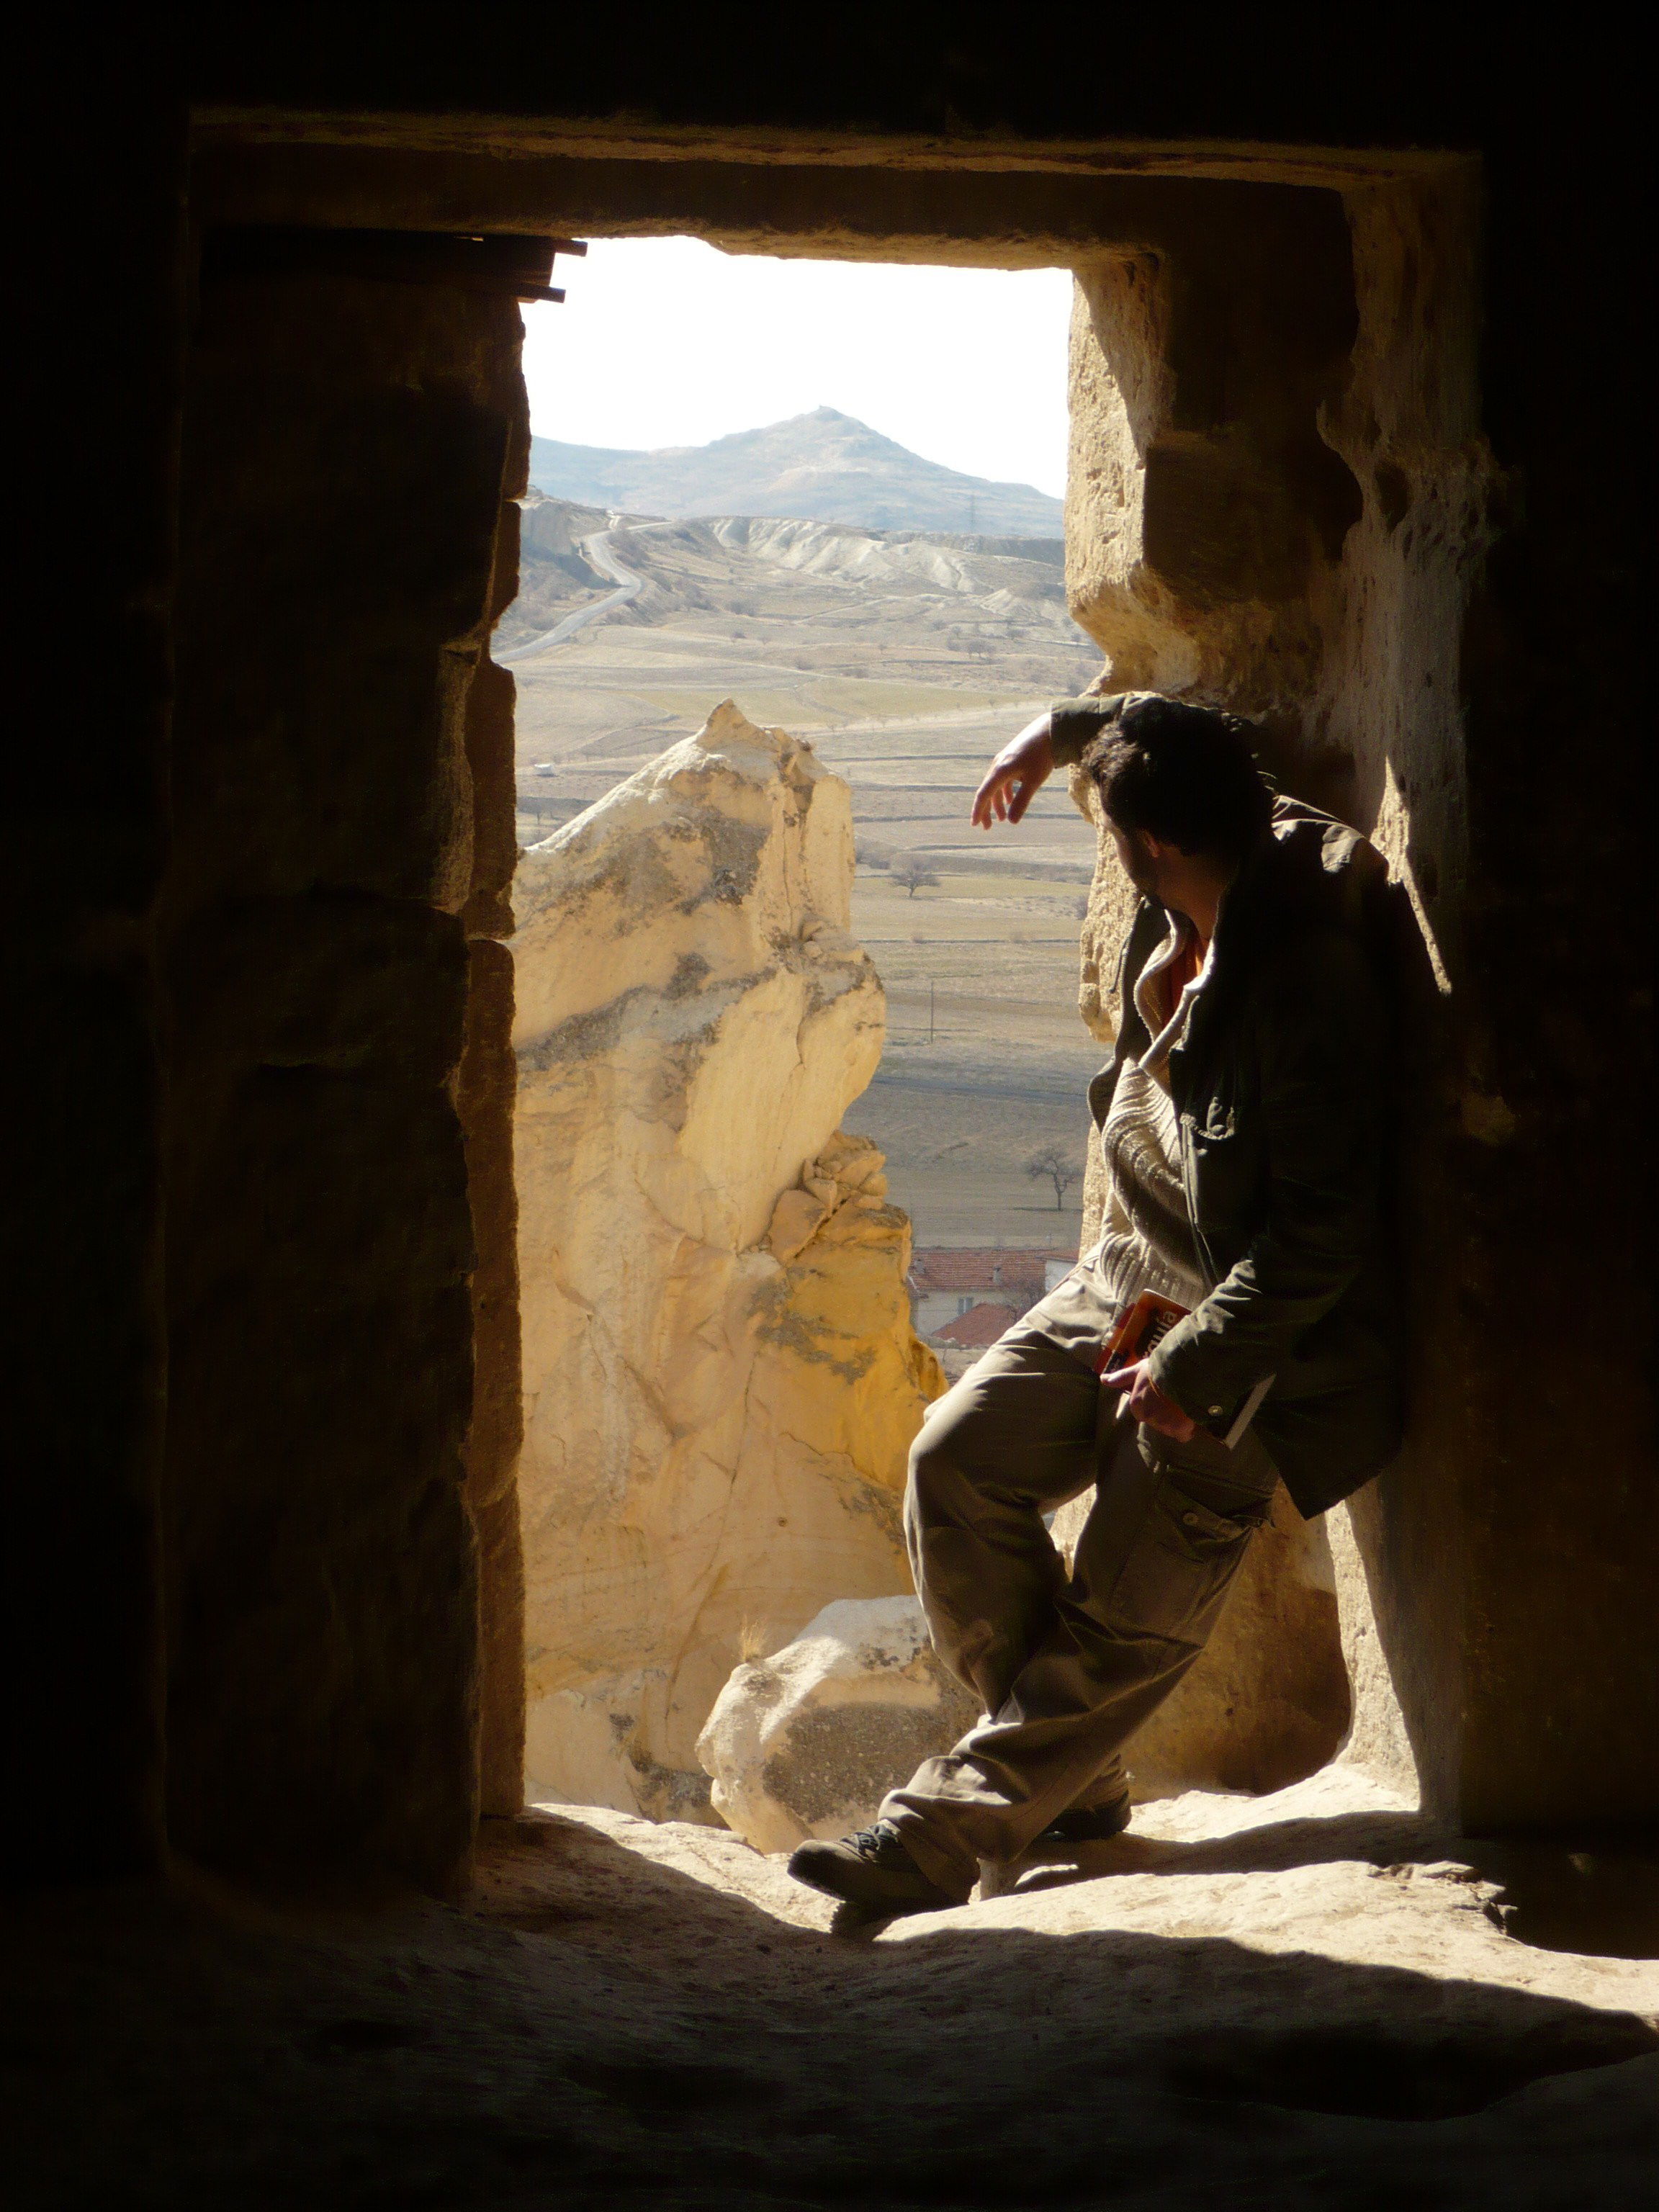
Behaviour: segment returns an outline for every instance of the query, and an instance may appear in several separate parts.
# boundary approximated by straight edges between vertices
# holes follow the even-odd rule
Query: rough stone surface
[[[198,318],[191,240],[217,222],[696,232],[765,251],[1051,265],[1104,250],[1173,252],[1169,210],[1195,222],[1270,179],[1344,196],[1362,330],[1389,357],[1388,408],[1367,373],[1325,417],[1399,563],[1397,600],[1356,568],[1351,604],[1381,607],[1369,695],[1413,755],[1395,781],[1413,826],[1468,805],[1467,868],[1416,839],[1419,890],[1462,909],[1464,1018],[1448,1089],[1444,1183],[1424,1194],[1443,1233],[1420,1284],[1443,1285],[1418,1348],[1434,1387],[1416,1464],[1378,1487],[1377,1615],[1418,1747],[1435,1753],[1437,1790],[1506,1824],[1654,1816],[1656,1670],[1640,1671],[1655,1601],[1650,1265],[1640,1237],[1651,1150],[1646,957],[1650,673],[1641,579],[1651,521],[1620,425],[1644,419],[1648,372],[1627,270],[1643,240],[1614,104],[1636,92],[1595,24],[1506,44],[1439,15],[1382,44],[1363,10],[1332,21],[1316,52],[1297,20],[1147,18],[1129,70],[1117,20],[965,29],[957,47],[890,40],[872,126],[868,52],[802,16],[790,37],[750,45],[740,84],[718,40],[643,40],[621,15],[538,49],[469,36],[441,11],[380,42],[223,14],[184,41],[152,10],[93,40],[74,9],[38,15],[15,150],[52,187],[19,235],[20,402],[17,721],[9,955],[29,988],[6,1032],[20,1075],[10,1528],[22,1619],[12,1839],[37,1874],[125,1863],[158,1844],[160,1540],[153,1505],[167,1358],[160,1107],[166,1053],[150,914],[166,845],[179,367]],[[1465,512],[1433,492],[1480,405],[1502,467],[1492,550],[1454,635],[1414,621]],[[399,764],[349,726],[331,727],[317,757],[339,821],[368,839]],[[327,580],[303,563],[258,600],[304,657],[329,599]],[[1599,1311],[1571,1391],[1540,1390],[1559,1352],[1558,1291],[1592,1284]],[[235,1454],[214,1465],[228,1519],[258,1562],[266,1498],[240,1506]],[[1480,337],[1480,380],[1447,378],[1446,318]],[[1449,180],[1482,216],[1445,251]],[[276,392],[271,422],[301,428],[312,401]],[[240,737],[223,748],[227,775],[254,756]],[[120,376],[106,375],[108,329],[122,331]],[[88,1775],[102,1792],[95,1821],[76,1794]],[[368,1213],[403,1202],[393,1176]]]
[[[480,1808],[490,1815],[510,1814],[522,1803],[524,1723],[523,1570],[516,1474],[522,1435],[515,1196],[512,1165],[512,1117],[516,1069],[511,1046],[513,968],[507,948],[481,936],[470,943],[466,1032],[455,1093],[462,1125],[477,1263],[471,1283],[474,1364],[471,1419],[465,1448],[465,1498],[478,1546],[478,1753]]]
[[[562,1796],[664,1814],[708,1805],[693,1746],[742,1649],[775,1649],[835,1597],[893,1595],[909,1586],[896,1516],[908,1444],[942,1379],[908,1321],[908,1221],[886,1202],[880,1154],[836,1126],[878,1064],[884,1006],[875,969],[848,933],[853,837],[847,788],[784,733],[755,729],[730,707],[523,859],[517,884],[518,1176],[526,1417],[522,1482],[527,1583],[528,1770],[532,1784]]]
[[[454,1095],[464,1137],[476,1261],[472,1280],[473,1386],[471,1423],[465,1447],[465,1497],[478,1550],[477,1787],[482,1814],[510,1815],[522,1802],[525,1711],[522,1545],[515,1478],[522,1434],[521,1356],[512,1129],[517,1067],[512,1047],[514,970],[510,953],[495,941],[513,929],[510,889],[516,860],[514,775],[514,678],[483,653],[476,664],[466,702],[465,745],[473,797],[471,881],[460,918],[470,940],[466,1028]],[[508,496],[498,520],[486,619],[495,626],[518,592],[520,510]],[[527,397],[512,417],[503,489],[508,495],[523,490],[530,444]]]
[[[187,125],[158,47],[97,39],[58,18],[72,53],[41,37],[44,18],[31,29],[30,95],[14,112],[8,139],[21,174],[52,164],[67,134],[88,151],[64,166],[50,218],[32,225],[11,285],[33,338],[14,354],[15,404],[35,426],[13,467],[8,501],[32,548],[9,594],[13,635],[30,641],[15,663],[5,789],[10,860],[0,892],[0,1015],[8,1053],[7,1148],[14,1164],[0,1243],[10,1297],[0,1601],[10,1701],[7,1820],[0,1826],[0,1880],[52,1882],[103,1880],[164,1859],[165,1709],[160,1494],[167,1367],[161,1144],[165,1082],[151,908],[166,858],[182,342],[185,313]],[[98,438],[75,431],[97,420],[123,456],[118,512],[88,531],[110,483]],[[61,240],[97,234],[108,265],[91,289],[74,280]],[[118,328],[122,370],[106,375],[96,332]],[[102,1818],[86,1820],[82,1792],[91,1774],[105,1794]]]
[[[1108,653],[1112,688],[1224,694],[1244,711],[1294,708],[1319,676],[1322,625],[1336,609],[1330,582],[1362,497],[1346,465],[1320,435],[1320,410],[1340,392],[1356,319],[1346,222],[1335,196],[1266,191],[1251,210],[1218,201],[1205,223],[1188,220],[1165,252],[1105,256],[1079,266],[1071,342],[1071,441],[1066,515],[1068,590],[1074,616]]]
[[[1397,1462],[1352,1504],[1348,1645],[1366,1659],[1355,1720],[1355,1753],[1419,1776],[1431,1802],[1473,1826],[1653,1820],[1659,1769],[1645,1748],[1659,1723],[1659,1668],[1632,1662],[1659,1570],[1659,1533],[1642,1505],[1652,1425],[1638,1410],[1645,1284],[1615,1299],[1594,1349],[1599,1445],[1564,1402],[1545,1418],[1534,1381],[1553,1358],[1538,1240],[1552,1224],[1603,1218],[1601,1194],[1557,1182],[1612,1142],[1580,1143],[1571,1101],[1540,1075],[1542,1066],[1588,1067],[1590,1035],[1561,923],[1576,895],[1545,893],[1570,840],[1522,827],[1522,631],[1494,611],[1518,586],[1492,551],[1516,520],[1515,491],[1486,443],[1477,374],[1479,178],[1455,165],[1439,176],[1371,185],[1346,197],[1346,252],[1335,255],[1314,210],[1263,198],[1258,230],[1228,264],[1192,232],[1158,256],[1119,252],[1080,267],[1072,349],[1073,447],[1067,539],[1072,608],[1108,653],[1103,688],[1158,684],[1258,716],[1265,763],[1284,786],[1367,830],[1390,863],[1398,916],[1399,1230],[1407,1278],[1409,1434]],[[1080,1001],[1086,1023],[1103,1037],[1132,896],[1105,839],[1081,945]],[[1533,992],[1549,974],[1572,1002],[1571,1051],[1504,1047],[1538,1030]],[[1529,855],[1510,875],[1503,923],[1482,872],[1505,837]],[[1276,273],[1245,312],[1235,313],[1267,253]],[[1587,1248],[1576,1243],[1556,1272],[1586,1280]],[[1085,1194],[1085,1240],[1101,1200],[1097,1167]],[[1487,845],[1475,850],[1476,793],[1486,807]],[[1605,1251],[1592,1273],[1609,1282],[1623,1263]],[[1496,1023],[1491,993],[1503,975],[1508,1014]],[[1573,1469],[1597,1466],[1593,1505]]]
[[[481,1701],[489,1721],[491,1802],[517,1802],[519,1661],[511,1485],[518,1417],[509,1141],[511,972],[489,939],[512,863],[511,678],[476,680],[489,626],[513,586],[514,526],[502,505],[520,485],[526,432],[515,310],[465,293],[297,273],[205,285],[187,383],[171,863],[159,903],[169,1045],[167,1140],[168,1801],[173,1844],[210,1863],[372,1868],[453,1886],[470,1853],[479,1802]],[[495,1611],[480,1669],[480,1589]]]
[[[1417,1762],[1378,1627],[1361,1528],[1376,1516],[1378,1502],[1377,1486],[1370,1486],[1353,1498],[1322,1516],[1335,1586],[1344,1663],[1351,1696],[1352,1720],[1339,1757],[1342,1765],[1355,1766],[1415,1803],[1423,1792]]]
[[[934,1656],[921,1607],[913,1596],[836,1602],[827,1607],[781,1652],[739,1665],[720,1693],[696,1746],[698,1758],[713,1780],[712,1803],[728,1826],[758,1851],[783,1852],[811,1837],[835,1837],[870,1824],[885,1792],[908,1779],[922,1759],[947,1749],[979,1718],[975,1703],[946,1672]]]
[[[1659,1963],[1620,1954],[1619,1930],[1560,1923],[1548,1949],[1499,1929],[1531,1927],[1530,1892],[1363,1778],[1341,1771],[1266,1800],[1194,1795],[1139,1810],[1127,1837],[1014,1870],[1004,1894],[912,1921],[840,1932],[830,1904],[726,1831],[572,1807],[487,1826],[466,1910],[396,1899],[371,1914],[270,1910],[201,1883],[32,1899],[0,1925],[0,1997],[21,2057],[3,2094],[9,2206],[256,2207],[424,2201],[460,2212],[647,2203],[679,2212],[782,2212],[826,2203],[882,2211],[1060,2204],[1181,2212],[1200,2204],[1620,2212],[1650,2197],[1659,2067]]]

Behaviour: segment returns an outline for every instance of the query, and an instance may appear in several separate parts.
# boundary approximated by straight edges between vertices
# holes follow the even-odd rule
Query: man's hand
[[[1036,719],[996,755],[975,794],[971,812],[973,824],[988,830],[995,819],[1018,823],[1036,793],[1052,774],[1054,767],[1049,714],[1046,712]]]
[[[1101,1378],[1106,1388],[1127,1392],[1127,1411],[1135,1419],[1179,1443],[1188,1443],[1196,1432],[1196,1423],[1152,1383],[1145,1361],[1109,1371]]]

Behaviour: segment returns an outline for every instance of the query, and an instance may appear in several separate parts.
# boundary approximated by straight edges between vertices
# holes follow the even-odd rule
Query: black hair
[[[1237,715],[1150,694],[1133,696],[1083,755],[1083,765],[1097,784],[1109,820],[1123,831],[1143,831],[1188,854],[1235,866],[1272,819],[1272,792],[1255,762],[1252,725]]]

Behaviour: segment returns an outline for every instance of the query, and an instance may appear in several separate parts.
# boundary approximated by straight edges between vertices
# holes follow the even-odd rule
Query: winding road
[[[538,654],[562,642],[609,611],[632,600],[644,586],[645,579],[625,567],[617,557],[612,546],[613,530],[610,528],[578,541],[586,561],[599,574],[618,586],[604,598],[562,619],[556,626],[516,646],[492,655],[497,665],[507,665]]]

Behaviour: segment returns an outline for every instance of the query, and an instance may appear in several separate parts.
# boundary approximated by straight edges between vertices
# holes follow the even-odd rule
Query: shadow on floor
[[[6,2138],[8,2212],[598,2212],[648,2204],[653,2212],[956,2212],[1049,2206],[1176,2212],[1209,2203],[1449,2212],[1634,2204],[1651,2177],[1659,2033],[1634,2011],[1209,1934],[1088,1928],[1066,1934],[959,1922],[874,1943],[844,1944],[571,1820],[487,1838],[477,1898],[462,1911],[415,1898],[360,1916],[239,1902],[221,1884],[34,1899],[0,1914],[0,2005],[13,2026]],[[1323,1861],[1348,1847],[1340,1820],[1166,1850],[1162,1866],[1302,1850]]]
[[[1380,1866],[1446,1858],[1462,1855],[1449,1831],[1416,1813],[1368,1810],[1351,1814],[1282,1821],[1195,1841],[1177,1841],[1127,1833],[1102,1843],[1034,1850],[1003,1870],[995,1893],[1045,1888],[1108,1876],[1139,1874],[1183,1875],[1280,1871],[1311,1864],[1358,1861]]]
[[[1455,1852],[1504,1893],[1495,1910],[1508,1934],[1522,1943],[1544,1950],[1631,1960],[1659,1960],[1659,1844],[1633,1845],[1624,1838],[1612,1842],[1591,1836],[1573,1847],[1559,1842],[1461,1840]]]
[[[1192,1843],[1127,1835],[1100,1844],[1034,1850],[996,1875],[986,1893],[1001,1895],[1051,1888],[1111,1875],[1269,1872],[1339,1861],[1358,1861],[1382,1867],[1445,1859],[1462,1863],[1504,1893],[1491,1907],[1492,1917],[1514,1939],[1538,1948],[1577,1954],[1640,1960],[1659,1959],[1659,1849],[1591,1838],[1580,1849],[1559,1842],[1496,1841],[1463,1837],[1417,1813],[1367,1810],[1349,1814],[1279,1822]]]

